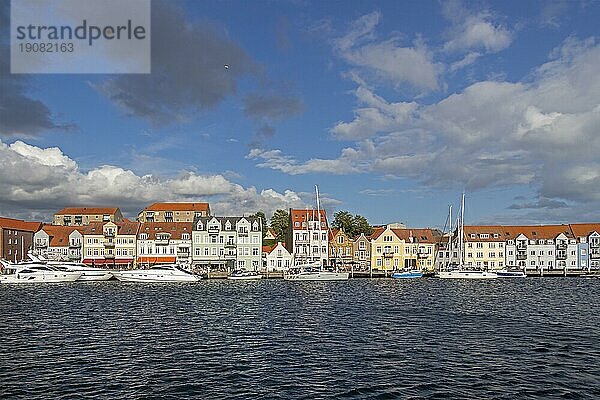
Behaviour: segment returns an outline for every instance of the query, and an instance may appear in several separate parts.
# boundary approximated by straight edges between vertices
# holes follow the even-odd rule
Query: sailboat
[[[458,264],[452,268],[441,270],[437,273],[437,277],[445,279],[495,279],[499,277],[496,272],[484,270],[476,269],[464,265],[464,217],[465,201],[465,195],[463,192],[461,202],[461,214],[458,226],[459,249],[458,247],[459,260]]]
[[[320,244],[322,236],[322,231],[319,195],[318,186],[315,185],[318,225],[318,239],[320,245],[316,246],[319,258],[318,264],[309,262],[310,255],[307,258],[307,262],[295,266],[284,273],[284,280],[295,281],[330,281],[349,280],[349,273],[336,271],[331,268],[327,268],[323,267],[321,246]],[[310,226],[310,222],[314,222],[314,216],[312,221],[307,220],[307,229],[310,230]],[[313,247],[309,245],[309,252]],[[310,231],[308,236],[310,238]]]

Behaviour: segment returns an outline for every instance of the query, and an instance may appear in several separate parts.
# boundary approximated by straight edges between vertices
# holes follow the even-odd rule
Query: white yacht
[[[498,278],[498,274],[496,272],[472,268],[472,267],[464,265],[464,219],[465,199],[465,195],[463,192],[461,202],[461,216],[458,225],[458,229],[459,249],[458,247],[459,260],[458,265],[448,269],[439,271],[436,275],[437,277],[445,279],[494,279]]]
[[[0,276],[0,283],[7,284],[30,283],[55,283],[74,282],[81,276],[81,272],[72,271],[68,271],[41,263],[33,262],[31,263],[13,264],[5,265],[4,271]]]
[[[183,269],[179,266],[175,264],[161,264],[152,266],[148,269],[139,269],[129,270],[113,271],[112,273],[119,281],[130,282],[196,282],[201,278]]]
[[[349,272],[338,272],[322,268],[313,264],[305,264],[303,265],[299,265],[284,273],[284,280],[297,281],[332,281],[349,280]]]
[[[255,280],[262,279],[262,275],[260,274],[256,271],[249,271],[245,269],[240,269],[242,270],[237,270],[232,272],[228,277],[228,279],[233,280]]]
[[[518,269],[503,269],[495,271],[497,272],[498,277],[503,278],[523,278],[527,277],[526,273],[522,270]]]
[[[48,265],[60,269],[64,271],[81,272],[81,275],[77,281],[103,281],[111,279],[113,276],[111,270],[91,266],[81,263],[72,262],[50,261],[39,255],[36,255],[29,251],[28,256],[33,262]]]

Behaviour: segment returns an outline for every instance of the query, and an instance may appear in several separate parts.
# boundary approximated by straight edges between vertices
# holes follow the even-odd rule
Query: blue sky
[[[44,219],[61,206],[81,204],[117,205],[130,215],[154,200],[207,200],[218,214],[265,211],[313,204],[313,184],[319,185],[327,211],[347,210],[364,215],[374,224],[401,221],[411,226],[438,226],[444,223],[448,204],[457,203],[463,190],[467,191],[466,223],[529,223],[597,221],[600,202],[600,89],[599,2],[584,1],[502,1],[468,2],[408,1],[213,1],[153,2],[152,17],[152,74],[146,76],[118,75],[11,75],[0,61],[0,141],[0,214]],[[8,2],[3,0],[2,42],[8,38]]]

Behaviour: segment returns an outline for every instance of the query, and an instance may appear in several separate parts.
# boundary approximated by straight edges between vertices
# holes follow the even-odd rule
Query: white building
[[[514,267],[534,269],[578,269],[578,248],[577,243],[568,225],[546,225],[542,226],[504,226],[508,238],[506,246],[506,263],[508,267]]]
[[[194,223],[192,234],[192,262],[194,267],[204,269],[218,269],[231,271],[235,269],[259,270],[262,264],[262,223],[260,218],[252,217],[197,217]]]
[[[317,263],[327,265],[329,252],[328,230],[328,225],[325,211],[290,209],[288,231],[286,235],[286,248],[293,256],[295,265],[306,263]]]
[[[193,222],[148,222],[141,223],[137,238],[137,264],[144,266],[169,263],[175,263],[186,266],[191,265],[192,230],[193,226]]]
[[[280,241],[278,244],[270,249],[266,255],[266,268],[267,272],[279,271],[283,271],[287,270],[292,266],[293,258],[289,252]]]
[[[33,237],[33,253],[46,259],[56,261],[63,261],[80,262],[82,258],[82,247],[83,241],[82,228],[78,228],[70,226],[44,225],[41,230],[35,233]]]

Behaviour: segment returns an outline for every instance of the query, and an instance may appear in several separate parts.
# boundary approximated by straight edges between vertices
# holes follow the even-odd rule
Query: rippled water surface
[[[144,285],[109,282],[85,284],[20,286],[0,286],[0,398],[166,398],[181,399],[312,398],[379,399],[404,398],[541,398],[600,398],[600,279],[554,278],[530,278],[526,279],[464,282],[429,279],[399,281],[358,279],[347,282],[287,282],[279,280],[252,282],[210,281],[181,285]]]

